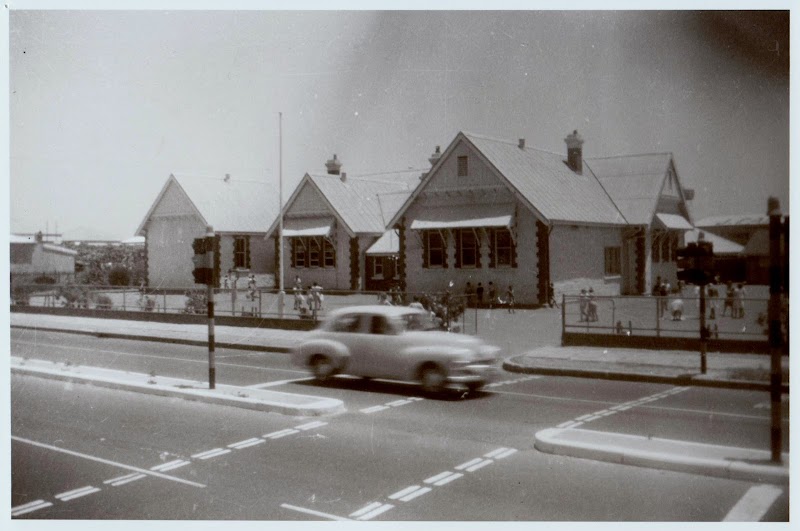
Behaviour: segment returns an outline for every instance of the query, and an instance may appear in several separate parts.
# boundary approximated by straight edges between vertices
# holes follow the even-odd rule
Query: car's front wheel
[[[420,369],[419,376],[420,383],[424,392],[429,393],[437,393],[443,390],[446,383],[447,376],[444,370],[440,366],[433,364],[426,364]]]
[[[335,374],[336,367],[331,359],[324,355],[314,355],[311,359],[309,364],[313,375],[316,380],[321,381],[326,380]]]

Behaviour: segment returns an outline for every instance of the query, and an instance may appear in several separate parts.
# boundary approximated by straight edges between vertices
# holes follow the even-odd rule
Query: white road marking
[[[517,452],[519,450],[511,448],[500,454],[499,454],[493,458],[498,459],[502,459],[511,455]]]
[[[277,439],[290,435],[297,433],[299,433],[299,431],[294,429],[288,429],[281,432],[279,432],[271,437],[271,439]]]
[[[431,491],[432,489],[428,487],[423,487],[401,498],[401,501],[406,502],[410,501],[413,499],[423,495]]]
[[[176,477],[174,477],[158,472],[147,470],[84,454],[42,443],[40,443],[11,435],[12,440],[25,443],[59,452],[110,465],[144,474],[185,484],[202,488],[206,485]]]
[[[52,506],[53,505],[51,502],[47,502],[43,500],[36,500],[36,501],[15,507],[11,508],[11,516],[14,517]]]
[[[116,478],[116,480],[110,483],[112,486],[120,486],[147,477],[143,474],[131,474],[120,478]],[[103,483],[108,483],[110,481],[106,481]]]
[[[177,459],[172,461],[164,463],[151,467],[150,470],[159,471],[160,471],[165,468],[167,468],[177,463],[182,463],[185,461],[181,459]]]
[[[393,494],[388,497],[390,499],[397,499],[402,497],[421,488],[421,487],[417,485],[413,485],[404,489]]]
[[[771,485],[759,485],[750,488],[725,517],[722,522],[753,522],[760,521],[772,505],[781,495],[783,491],[779,488]]]
[[[572,425],[573,422],[572,421],[568,421],[558,425],[557,428],[566,428]]]
[[[190,464],[190,462],[188,461],[182,461],[170,465],[159,470],[160,472],[164,472],[174,470]]]
[[[68,501],[94,493],[99,491],[102,489],[91,486],[87,486],[79,489],[76,489],[55,495],[54,497],[62,501]]]
[[[300,425],[295,427],[295,429],[302,430],[307,430],[327,425],[327,423],[325,422],[319,421],[316,421]]]
[[[349,515],[351,517],[357,517],[362,515],[382,505],[381,503],[376,501],[377,502],[372,502],[364,507],[354,512]]]
[[[235,447],[235,449],[243,449],[251,447],[260,444],[267,442],[263,439],[259,438],[253,440],[253,441],[246,444],[241,444]]]
[[[424,480],[425,483],[434,483],[439,480],[449,476],[454,473],[450,471],[446,471],[431,477]]]
[[[490,458],[494,457],[494,456],[504,452],[504,451],[508,450],[508,448],[502,447],[487,453],[483,455],[485,456],[483,457]]]
[[[446,484],[459,478],[464,476],[464,474],[458,473],[453,473],[453,474],[438,481],[433,484],[437,486],[442,486]]]
[[[384,504],[370,512],[361,516],[356,519],[361,521],[369,520],[389,510],[395,506],[388,504]]]
[[[367,414],[376,412],[388,409],[388,407],[381,405],[377,405],[379,406],[374,406],[360,410],[361,413],[365,413]]]
[[[462,470],[466,468],[482,461],[484,460],[481,458],[476,458],[471,460],[454,467],[457,470]]]
[[[581,416],[580,416],[575,419],[575,420],[580,421],[584,420],[590,417],[592,415],[590,414],[586,414]]]
[[[394,407],[404,405],[410,403],[410,401],[405,399],[400,399],[402,400],[398,400],[384,404],[387,406]]]
[[[228,449],[216,448],[211,450],[192,455],[191,457],[197,459],[203,460],[215,457],[226,454],[232,451]]]
[[[250,445],[250,443],[258,442],[259,441],[264,442],[263,439],[254,437],[246,440],[241,441],[227,445],[228,448],[232,448],[237,449],[240,447],[244,446],[245,447]]]
[[[287,509],[293,510],[304,513],[322,517],[337,521],[350,521],[350,519],[314,510],[287,504],[284,503],[280,506]]]
[[[489,459],[488,459],[467,468],[466,469],[467,472],[473,472],[490,464],[494,462],[493,460]]]
[[[247,388],[256,389],[262,389],[277,386],[283,385],[291,383],[313,380],[313,377],[306,377],[304,378],[291,379],[276,381],[268,382],[246,386]]]
[[[421,397],[409,397],[408,400],[417,401],[422,401],[425,399]]]

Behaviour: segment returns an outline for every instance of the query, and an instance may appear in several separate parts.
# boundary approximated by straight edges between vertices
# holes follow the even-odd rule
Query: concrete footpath
[[[654,351],[592,347],[539,346],[522,353],[510,355],[503,363],[504,370],[523,373],[658,383],[680,386],[695,385],[766,391],[768,387],[770,359],[764,355],[707,353],[707,374],[700,374],[700,353],[680,351]],[[789,455],[785,453],[782,464],[770,464],[770,452],[571,428],[554,428],[541,431],[535,435],[535,448],[545,452],[639,466],[759,482],[787,484],[789,476]],[[213,391],[206,389],[207,382],[194,382],[86,367],[61,366],[48,362],[12,358],[12,372],[107,386],[165,396],[171,396],[296,415],[322,415],[344,411],[343,403],[338,400],[232,386],[219,386]],[[34,335],[38,329],[105,337],[200,345],[206,345],[208,326],[46,315],[14,312],[10,315],[11,327]],[[305,337],[306,332],[272,329],[217,326],[215,330],[217,348],[287,352]],[[788,392],[789,357],[782,358],[784,392]],[[482,337],[489,343],[503,345],[503,340],[494,341],[491,329],[484,327]]]

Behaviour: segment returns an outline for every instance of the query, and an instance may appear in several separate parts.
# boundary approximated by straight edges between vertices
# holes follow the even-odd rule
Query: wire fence
[[[698,337],[700,332],[700,298],[696,296],[685,296],[678,293],[667,296],[602,296],[586,297],[571,295],[562,297],[562,324],[564,332],[653,336],[658,337]],[[767,316],[768,298],[743,298],[734,300],[706,297],[706,322],[711,339],[766,339],[768,324]]]

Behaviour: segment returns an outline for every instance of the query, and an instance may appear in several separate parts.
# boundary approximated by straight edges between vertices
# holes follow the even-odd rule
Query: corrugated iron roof
[[[701,227],[712,227],[735,226],[769,226],[769,216],[765,215],[751,214],[741,214],[739,215],[723,215],[706,217],[701,220],[696,222],[694,226]]]
[[[384,232],[384,234],[374,243],[370,246],[366,252],[366,254],[371,256],[386,255],[395,255],[399,253],[399,237],[397,229],[391,229]]]
[[[670,229],[679,229],[690,230],[693,228],[690,222],[686,218],[681,215],[662,213],[656,213],[656,217],[665,228]]]
[[[10,237],[10,243],[25,244],[32,244],[36,243],[35,239],[30,236],[22,236],[11,234]]]
[[[713,250],[716,255],[729,254],[735,255],[740,253],[744,250],[744,246],[716,235],[708,232],[704,232],[704,240],[713,243]],[[685,231],[684,238],[686,243],[697,242],[699,233],[704,231],[697,229]]]
[[[593,223],[626,225],[626,220],[617,208],[591,171],[584,171],[582,175],[576,174],[567,166],[563,155],[527,147],[520,149],[517,142],[495,139],[468,133],[463,134],[510,183],[520,193],[546,218],[552,222]]]
[[[238,180],[234,177],[227,180],[220,178],[198,177],[172,174],[175,179],[188,196],[208,224],[212,225],[216,232],[245,232],[264,233],[278,216],[278,197],[274,186],[262,182],[242,180]]]
[[[605,190],[631,225],[650,225],[672,155],[668,153],[657,153],[585,159],[585,163],[599,180]]]
[[[347,175],[343,181],[339,175],[321,174],[307,174],[345,224],[349,226],[353,233],[362,233],[383,234],[389,221],[411,192],[419,183],[420,170],[411,170],[407,171],[353,176]]]

